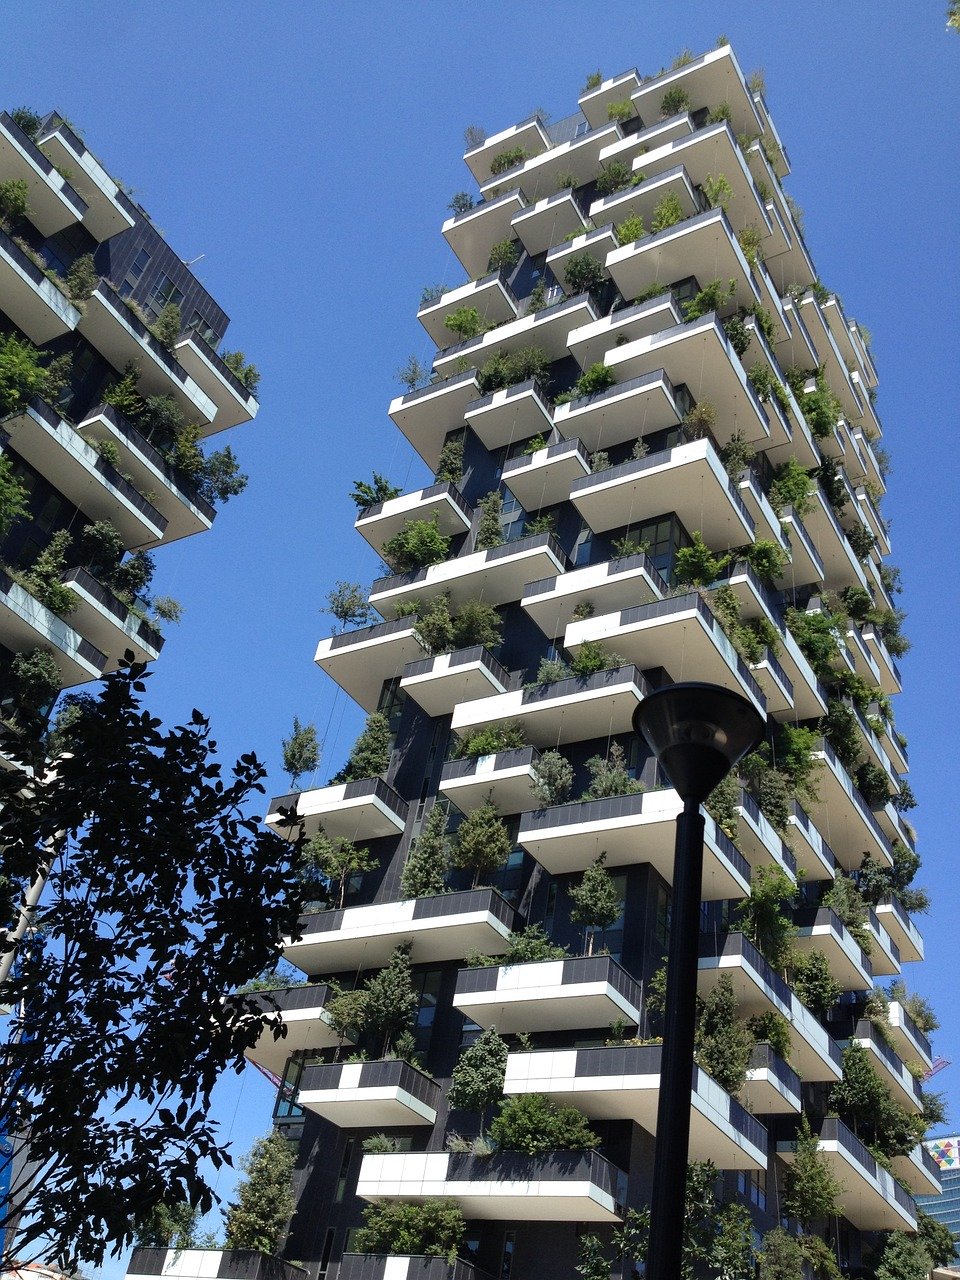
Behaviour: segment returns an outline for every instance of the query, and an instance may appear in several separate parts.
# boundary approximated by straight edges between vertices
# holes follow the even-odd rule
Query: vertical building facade
[[[703,1032],[692,1098],[691,1159],[714,1162],[720,1197],[748,1208],[756,1246],[783,1220],[792,1235],[801,1229],[784,1207],[803,1116],[841,1191],[828,1219],[805,1223],[849,1274],[869,1274],[883,1232],[917,1230],[916,1194],[938,1190],[937,1170],[919,1142],[930,1046],[900,999],[875,994],[924,953],[910,910],[916,834],[904,818],[906,750],[890,715],[902,647],[880,502],[884,487],[875,369],[864,333],[819,279],[783,181],[790,166],[763,96],[725,45],[655,76],[591,77],[572,116],[551,125],[537,115],[474,143],[464,157],[477,191],[459,194],[443,232],[468,282],[426,293],[417,317],[438,347],[431,371],[391,404],[389,414],[434,478],[413,493],[377,488],[355,527],[394,571],[372,583],[368,602],[382,619],[321,640],[315,661],[370,717],[345,769],[327,785],[275,798],[267,821],[284,835],[313,839],[329,890],[285,950],[307,982],[275,993],[288,1033],[264,1037],[249,1056],[282,1079],[275,1117],[298,1143],[298,1204],[285,1251],[319,1277],[376,1280],[447,1275],[446,1265],[387,1247],[356,1251],[365,1207],[439,1200],[463,1212],[456,1276],[572,1280],[588,1234],[607,1242],[628,1210],[649,1203],[660,1063],[658,996],[669,929],[674,822],[681,804],[631,730],[633,712],[649,691],[678,680],[707,680],[737,691],[769,716],[768,744],[708,807],[700,950],[700,993],[712,1010],[728,999],[755,1039],[739,1078],[722,1085]],[[526,1097],[534,1108],[577,1107],[594,1135],[584,1147],[527,1152],[477,1136]],[[451,1110],[447,1090],[463,1055],[494,1027],[506,1045],[499,1104]],[[916,1133],[893,1154],[889,1134],[869,1131],[850,1099],[855,1068],[877,1083]],[[778,941],[758,924],[765,893],[783,922]],[[589,901],[584,874],[615,906]],[[385,990],[395,993],[396,1026],[383,1011]]]
[[[161,615],[176,613],[170,602],[152,597],[150,550],[210,528],[219,502],[244,484],[229,450],[205,456],[199,442],[256,416],[256,370],[237,353],[218,354],[229,318],[68,122],[55,112],[42,118],[23,110],[0,114],[0,454],[5,479],[0,517],[0,715],[15,724],[20,711],[48,707],[61,689],[76,687],[114,669],[127,650],[143,661],[153,661],[163,645]]]

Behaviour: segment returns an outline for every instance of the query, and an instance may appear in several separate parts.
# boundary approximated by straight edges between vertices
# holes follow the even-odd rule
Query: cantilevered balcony
[[[71,687],[100,677],[107,665],[107,657],[68,623],[45,607],[0,568],[0,641],[6,649],[16,652],[28,652],[39,647],[49,649],[60,672],[62,687]]]
[[[634,174],[635,183],[611,194],[594,200],[590,207],[590,216],[598,226],[611,223],[618,225],[630,217],[640,217],[646,227],[650,225],[659,202],[668,197],[675,197],[679,200],[683,218],[689,218],[703,211],[705,202],[695,189],[692,181],[681,163],[654,170],[647,170],[646,161],[651,152],[647,152],[633,161],[636,167],[643,170]],[[657,153],[670,153],[670,136],[659,140],[665,144],[657,148]],[[611,148],[611,158],[622,159],[615,148]],[[611,248],[621,247],[616,239]]]
[[[619,1019],[634,1027],[640,1025],[642,1005],[640,984],[608,955],[597,955],[495,967],[468,968],[459,970],[453,1004],[466,1017],[485,1028],[495,1025],[502,1034],[605,1028]]]
[[[818,365],[823,367],[824,373],[831,390],[840,400],[845,416],[851,421],[857,421],[863,416],[864,406],[854,386],[846,364],[838,348],[830,326],[813,292],[805,295],[800,302],[800,312],[817,351]]]
[[[291,793],[272,799],[265,823],[281,835],[292,840],[299,831],[310,837],[322,828],[329,836],[359,841],[376,839],[401,834],[406,823],[408,804],[380,777],[342,783],[305,791]]]
[[[712,934],[700,936],[699,957],[698,990],[703,996],[714,988],[721,977],[726,976],[731,980],[740,1016],[747,1017],[769,1013],[777,1013],[789,1020],[791,1015],[791,994],[787,984],[780,974],[776,973],[759,951],[742,933],[734,932],[717,937]]]
[[[662,1045],[621,1046],[509,1054],[503,1091],[508,1097],[540,1092],[559,1104],[575,1106],[592,1118],[630,1120],[651,1134],[656,1134]],[[713,1161],[720,1169],[766,1169],[767,1134],[762,1125],[700,1068],[695,1068],[691,1102],[689,1158]]]
[[[923,937],[897,897],[893,896],[879,903],[876,908],[876,914],[899,949],[901,962],[917,962],[924,959],[924,944]]]
[[[520,240],[528,254],[534,256],[545,252],[553,246],[563,243],[574,233],[581,233],[587,229],[587,219],[579,199],[571,189],[566,188],[538,200],[514,215],[512,226],[513,232]]]
[[[13,450],[40,473],[91,520],[109,520],[115,525],[128,549],[150,547],[163,541],[168,519],[89,444],[75,427],[69,424],[45,401],[34,399],[25,408],[4,420],[3,426]]]
[[[548,435],[552,427],[552,409],[539,383],[533,378],[473,399],[466,405],[463,416],[487,449],[492,450],[538,435]]]
[[[407,616],[356,629],[320,640],[313,660],[355,701],[368,713],[376,710],[385,680],[399,676],[407,664],[424,657],[426,650],[416,631],[416,617]]]
[[[133,1250],[126,1274],[126,1280],[138,1280],[142,1277],[165,1277],[169,1280],[205,1280],[216,1277],[220,1280],[306,1280],[306,1268],[265,1253],[246,1249],[204,1249],[156,1248],[139,1246]]]
[[[808,880],[833,880],[837,873],[838,864],[835,854],[804,810],[795,800],[789,820],[792,845],[799,868]]]
[[[521,148],[529,155],[539,155],[550,148],[550,139],[544,120],[537,113],[486,138],[482,143],[466,152],[463,159],[473,176],[480,185],[491,176],[491,162],[503,152]]]
[[[443,293],[439,298],[422,304],[416,315],[438,348],[450,345],[456,338],[445,322],[452,313],[464,307],[475,309],[484,323],[498,325],[517,317],[518,301],[507,283],[503,269],[497,269],[481,277]]]
[[[588,229],[574,239],[557,244],[547,253],[546,264],[567,295],[575,292],[567,282],[566,277],[567,266],[573,258],[582,253],[587,253],[599,262],[604,263],[609,252],[618,247],[618,240],[612,225],[608,222],[594,229]]]
[[[913,1195],[938,1195],[943,1192],[939,1166],[927,1150],[922,1144],[918,1144],[908,1154],[892,1157],[891,1170],[896,1178],[903,1182]]]
[[[863,568],[858,560],[834,511],[818,484],[813,490],[810,509],[804,515],[804,524],[813,538],[824,566],[824,583],[829,590],[837,590],[846,586],[859,586],[867,590],[867,582]]]
[[[248,1059],[276,1075],[281,1075],[288,1058],[295,1052],[323,1050],[338,1047],[341,1039],[333,1029],[324,1007],[330,994],[327,984],[305,984],[267,992],[251,994],[247,999],[255,1003],[264,1012],[280,1011],[286,1032],[282,1037],[276,1037],[270,1027],[263,1031],[254,1045],[244,1052]],[[347,1036],[346,1040],[351,1044],[354,1038]]]
[[[750,308],[761,303],[762,296],[730,223],[720,207],[710,209],[613,251],[607,256],[606,267],[624,298],[633,298],[657,284],[666,285],[693,275],[701,284],[717,279],[734,284],[734,291],[724,308],[732,312],[739,306]]]
[[[448,716],[458,704],[505,692],[511,683],[509,672],[482,646],[478,645],[408,663],[401,676],[400,688],[431,717]]]
[[[741,789],[737,807],[738,821],[737,846],[752,867],[775,864],[796,882],[797,876],[797,859],[761,810],[755,798],[746,789]]]
[[[614,348],[607,355],[606,362],[620,382],[662,369],[674,386],[683,383],[695,388],[706,387],[704,397],[717,412],[712,432],[720,444],[726,443],[738,432],[747,442],[758,443],[767,441],[770,431],[765,411],[715,313],[711,313],[697,319]],[[649,433],[645,424],[642,433]]]
[[[0,230],[0,295],[3,299],[3,310],[31,341],[38,344],[46,343],[75,329],[82,314],[61,290],[4,231]]]
[[[829,1116],[821,1124],[818,1146],[842,1188],[839,1200],[841,1212],[859,1230],[880,1231],[900,1230],[913,1233],[917,1225],[917,1211],[912,1197],[900,1187],[893,1175],[879,1165],[864,1145],[838,1118]],[[795,1143],[777,1142],[777,1155],[791,1164],[795,1156]]]
[[[415,450],[431,470],[436,470],[446,435],[462,426],[466,405],[478,395],[475,369],[470,369],[395,398],[389,406],[389,416]]]
[[[889,695],[902,692],[902,681],[898,664],[890,652],[879,630],[871,624],[861,628],[861,636],[876,661],[880,676],[879,684],[882,692]]]
[[[71,173],[71,184],[89,207],[81,220],[95,240],[103,241],[133,226],[135,221],[130,201],[78,136],[66,123],[61,122],[38,138],[38,144],[54,165]]]
[[[298,940],[285,940],[284,957],[309,975],[385,966],[398,943],[411,942],[413,963],[438,963],[461,959],[475,949],[485,954],[502,954],[509,948],[509,935],[516,923],[515,909],[493,888],[483,888],[428,897],[329,910],[300,917]]]
[[[587,869],[600,854],[606,854],[607,866],[616,867],[650,863],[667,883],[673,883],[676,819],[683,806],[675,790],[664,790],[583,801],[523,813],[517,842],[553,876]],[[705,813],[705,838],[702,896],[703,900],[726,900],[745,897],[750,893],[750,867],[744,857],[718,827],[711,815]]]
[[[90,410],[76,428],[86,441],[112,443],[119,452],[121,469],[141,493],[151,493],[151,505],[167,520],[162,539],[164,544],[209,529],[217,513],[212,504],[202,497],[187,477],[169,464],[138,430],[109,405],[101,404]]]
[[[800,517],[793,507],[784,508],[781,519],[790,548],[790,562],[782,576],[782,581],[793,589],[808,585],[820,586],[826,579],[826,568],[819,551]]]
[[[817,952],[827,959],[832,975],[845,991],[863,991],[871,988],[873,980],[873,969],[869,958],[844,924],[831,908],[821,906],[794,910],[794,920],[796,927],[794,945],[797,951],[806,954]]]
[[[570,331],[597,318],[596,309],[589,295],[582,293],[570,298],[565,298],[536,312],[529,312],[517,319],[446,349],[434,359],[434,368],[442,378],[452,372],[459,362],[465,359],[472,365],[480,366],[493,355],[501,351],[512,352],[532,346],[544,352],[549,360],[559,359],[566,354],[567,337]]]
[[[420,1255],[378,1254],[345,1252],[341,1257],[338,1273],[338,1280],[495,1280],[490,1274],[459,1257],[451,1264],[443,1257]]]
[[[472,511],[460,492],[452,483],[445,481],[363,508],[355,522],[355,527],[373,549],[379,552],[383,544],[402,531],[407,522],[436,520],[440,533],[446,536],[456,536],[467,532],[471,526]]]
[[[540,753],[535,747],[523,747],[488,755],[448,761],[443,767],[439,789],[461,812],[467,813],[485,803],[489,798],[501,814],[514,814],[538,807],[541,803],[535,789]]]
[[[215,350],[194,330],[188,330],[174,345],[174,356],[181,366],[215,405],[215,414],[211,427],[203,434],[208,435],[252,420],[260,409],[257,399]]]
[[[485,200],[465,212],[456,214],[444,222],[442,229],[443,236],[468,275],[474,279],[489,273],[491,251],[495,245],[513,238],[512,220],[528,203],[514,176],[502,185],[508,189],[497,197]]]
[[[530,202],[534,202],[556,191],[561,175],[572,175],[576,186],[584,185],[596,177],[599,167],[599,157],[604,148],[622,136],[619,124],[608,121],[523,162],[503,174],[492,177],[482,184],[481,191],[485,201],[501,187],[519,187]]]
[[[199,421],[203,427],[213,423],[217,412],[216,403],[161,344],[107,282],[102,279],[86,302],[77,329],[117,370],[132,362],[138,366],[140,392],[146,395],[168,395],[174,399],[190,421]]]
[[[588,740],[626,732],[631,728],[633,712],[648,690],[645,680],[634,665],[627,665],[599,672],[587,678],[573,677],[466,703],[454,710],[451,726],[460,735],[492,723],[519,722],[527,738],[539,748],[554,748],[564,743]]]
[[[341,1128],[376,1126],[382,1127],[434,1125],[440,1101],[440,1085],[403,1059],[393,1059],[352,1063],[314,1063],[305,1067],[300,1078],[297,1096],[297,1104]]]
[[[847,319],[840,298],[831,294],[820,306],[821,312],[829,327],[830,331],[844,364],[857,370],[867,387],[874,387],[878,385],[875,367],[855,321]]]
[[[879,686],[880,682],[880,672],[879,665],[868,647],[856,625],[852,625],[846,630],[845,639],[847,649],[854,661],[856,674],[872,685]]]
[[[0,113],[0,181],[25,181],[28,187],[27,202],[31,221],[44,237],[49,237],[82,220],[87,212],[86,202],[39,149],[28,135],[17,125],[6,111]]]
[[[754,540],[755,524],[740,495],[737,485],[730,479],[712,442],[707,438],[689,441],[581,478],[571,486],[570,499],[593,532],[598,533],[628,526],[634,527],[665,512],[674,512],[686,527],[699,529],[710,546],[719,550],[742,545]]]
[[[584,447],[591,452],[611,447],[650,433],[680,425],[683,415],[677,403],[673,383],[661,367],[635,376],[621,376],[617,383],[604,391],[578,397],[555,407],[553,418],[554,425],[565,438],[579,438]]]
[[[569,623],[563,645],[575,654],[585,642],[601,642],[626,660],[644,669],[663,667],[675,680],[697,679],[719,684],[749,698],[761,713],[765,713],[765,701],[759,686],[700,593],[692,591],[688,594]]]
[[[439,1197],[455,1201],[469,1220],[540,1221],[565,1221],[613,1223],[621,1220],[627,1176],[595,1151],[556,1151],[533,1156],[512,1152],[497,1152],[490,1156],[416,1152],[364,1155],[355,1194],[364,1200],[421,1202],[428,1198]]]
[[[854,1028],[851,1041],[859,1045],[866,1051],[874,1069],[888,1087],[894,1100],[910,1113],[917,1114],[923,1110],[923,1101],[919,1084],[896,1052],[886,1043],[874,1023],[866,1019],[860,1019]]]
[[[785,551],[789,552],[789,544],[782,530],[780,518],[773,509],[767,496],[763,491],[759,479],[752,468],[745,468],[736,481],[740,496],[755,525],[757,539],[767,539],[776,542]]]
[[[527,512],[555,505],[567,498],[574,482],[590,474],[590,464],[584,448],[578,440],[565,440],[506,461],[501,478]]]
[[[925,1067],[931,1067],[933,1060],[932,1047],[929,1038],[920,1028],[909,1013],[900,1002],[891,1000],[887,1005],[888,1021],[890,1033],[899,1056],[906,1062],[920,1061]]]
[[[801,1081],[796,1072],[765,1042],[755,1046],[748,1064],[747,1078],[739,1093],[744,1105],[755,1115],[797,1114],[801,1113]]]
[[[78,567],[70,570],[62,580],[63,585],[73,592],[77,602],[70,616],[71,624],[97,648],[110,656],[104,673],[116,670],[124,653],[128,650],[133,652],[138,663],[156,660],[164,641],[160,633],[145,620],[134,613],[120,600],[83,568]]]
[[[830,842],[840,864],[847,871],[859,870],[865,852],[885,866],[893,865],[890,841],[828,742],[822,738],[813,750],[813,757],[824,762],[815,779],[819,797],[810,803],[811,816],[830,835]]]
[[[822,1024],[802,1003],[795,994],[791,992],[791,1062],[804,1081],[836,1081],[842,1078],[842,1054],[838,1045],[825,1029]]]
[[[603,613],[660,599],[666,590],[666,585],[658,572],[642,552],[604,562],[570,570],[563,574],[530,583],[525,587],[521,605],[547,637],[554,638],[563,634],[580,606],[591,605],[593,613]]]
[[[617,346],[659,333],[683,323],[683,314],[672,292],[665,290],[661,295],[620,309],[570,332],[568,344],[570,351],[582,368],[586,369],[598,362],[602,362],[608,351]]]
[[[635,68],[604,80],[595,88],[587,90],[578,98],[578,106],[591,127],[598,127],[608,120],[608,109],[611,103],[628,100],[632,93],[641,85],[641,78]]]
[[[415,599],[426,601],[448,592],[453,606],[473,597],[492,605],[499,605],[520,599],[524,586],[531,580],[564,570],[566,563],[565,553],[552,535],[545,533],[530,535],[494,548],[472,552],[414,572],[389,576],[375,580],[371,587],[370,602],[382,615],[393,614],[399,602]]]
[[[763,125],[750,91],[731,47],[725,44],[679,67],[664,72],[644,82],[630,97],[643,120],[654,120],[659,115],[662,100],[667,91],[681,86],[690,100],[689,110],[714,109],[722,103],[730,107],[734,132],[754,135],[763,131]],[[780,176],[790,171],[786,166]]]
[[[899,975],[902,969],[899,948],[873,909],[869,909],[866,927],[872,938],[871,961],[874,975],[887,977]]]

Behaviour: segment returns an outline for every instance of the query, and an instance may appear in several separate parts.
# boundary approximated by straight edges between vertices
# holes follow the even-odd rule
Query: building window
[[[655,938],[662,948],[666,948],[669,938],[671,906],[671,901],[669,892],[663,885],[659,885],[657,891]]]
[[[500,1280],[510,1280],[516,1243],[516,1230],[505,1230],[501,1257]]]
[[[442,970],[428,970],[422,973],[413,975],[413,984],[415,988],[419,987],[419,1000],[415,1023],[417,1031],[432,1029],[435,1016],[442,977]]]
[[[328,1228],[325,1234],[324,1242],[318,1272],[318,1280],[324,1280],[328,1275],[335,1233],[333,1228]]]
[[[304,1064],[302,1056],[293,1055],[288,1059],[278,1091],[273,1114],[277,1121],[291,1121],[301,1119],[304,1113],[303,1108],[297,1105],[295,1101]]]
[[[215,348],[219,340],[217,333],[198,311],[194,310],[187,327],[188,329],[193,330],[211,347]]]
[[[742,1198],[747,1202],[762,1210],[766,1208],[767,1198],[767,1176],[766,1171],[739,1171],[737,1189]]]
[[[334,1203],[340,1204],[344,1200],[349,1179],[350,1170],[357,1144],[357,1138],[349,1138],[345,1144],[338,1176],[334,1198]]]
[[[179,306],[183,299],[183,292],[174,283],[168,275],[163,274],[148,297],[146,304],[147,309],[157,318],[165,306],[171,304]]]
[[[144,249],[139,252],[130,267],[120,286],[119,291],[124,298],[129,297],[139,282],[151,258],[150,253]]]

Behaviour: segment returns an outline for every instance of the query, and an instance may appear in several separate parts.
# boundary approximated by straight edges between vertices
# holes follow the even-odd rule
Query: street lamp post
[[[677,1280],[680,1276],[693,1069],[704,822],[700,807],[713,790],[762,739],[766,720],[748,700],[720,686],[698,682],[685,682],[664,687],[645,698],[634,714],[634,730],[645,739],[684,804],[677,822],[655,1154],[647,1280]]]

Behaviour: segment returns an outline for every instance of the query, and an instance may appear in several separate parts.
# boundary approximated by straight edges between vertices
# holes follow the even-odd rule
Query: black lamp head
[[[766,722],[764,717],[745,697],[719,686],[702,682],[683,682],[664,687],[644,698],[632,717],[634,730],[646,740],[680,797],[702,803],[738,762],[762,741]]]

